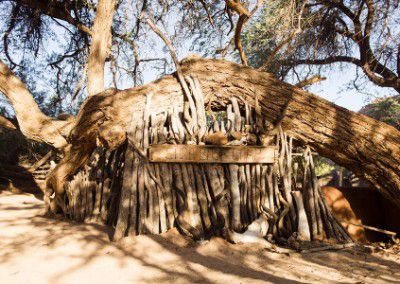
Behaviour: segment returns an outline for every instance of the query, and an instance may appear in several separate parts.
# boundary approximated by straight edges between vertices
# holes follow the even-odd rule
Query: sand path
[[[60,220],[40,217],[39,214],[43,207],[43,203],[29,194],[17,195],[4,191],[0,196],[0,283],[122,283],[162,283],[166,282],[183,283],[323,283],[400,283],[400,256],[357,253],[353,251],[323,252],[301,255],[296,253],[289,256],[270,252],[258,246],[244,245],[233,245],[217,238],[201,244],[194,243],[182,237],[174,230],[160,236],[142,236],[134,238],[128,238],[118,243],[110,243],[107,228],[93,224],[76,224]]]

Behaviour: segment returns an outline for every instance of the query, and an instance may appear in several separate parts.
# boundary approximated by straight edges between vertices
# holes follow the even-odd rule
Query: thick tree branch
[[[399,42],[397,49],[397,75],[400,76],[400,44]]]
[[[79,21],[80,20],[75,19],[71,16],[72,12],[70,5],[75,5],[68,1],[62,2],[58,1],[38,0],[16,0],[15,2],[19,4],[27,6],[33,9],[39,10],[40,12],[53,18],[56,18],[67,22],[72,25],[76,27],[83,32],[89,35],[92,35],[92,31],[85,25]]]
[[[243,49],[243,47],[241,41],[241,34],[243,26],[248,19],[248,16],[244,15],[240,15],[238,20],[236,26],[234,38],[235,46],[239,53],[240,59],[241,57],[242,64],[247,66],[248,64],[247,58]]]
[[[241,41],[241,34],[243,27],[247,22],[250,18],[258,9],[263,3],[263,0],[258,0],[255,6],[251,12],[248,11],[240,1],[225,0],[227,7],[227,11],[231,10],[236,12],[239,16],[236,26],[235,33],[233,40],[235,47],[238,51],[243,65],[248,65],[247,58],[243,49]],[[225,55],[231,43],[232,39],[228,46],[221,52]]]
[[[0,115],[0,127],[10,130],[15,130],[17,129],[15,125],[10,121],[6,118],[4,116]]]
[[[350,10],[342,1],[332,0],[320,0],[319,2],[324,5],[333,8],[335,8],[346,15],[353,23],[354,27],[354,33],[348,31],[347,24],[341,19],[338,21],[345,26],[345,30],[337,30],[336,32],[350,39],[359,47],[360,55],[360,59],[349,61],[346,60],[342,62],[350,62],[355,64],[360,67],[369,79],[371,81],[377,85],[383,87],[391,87],[400,93],[400,78],[391,70],[377,60],[373,53],[370,43],[371,34],[372,32],[375,19],[375,5],[373,0],[366,0],[361,2],[356,13]],[[360,18],[364,4],[366,4],[367,10],[364,31],[360,19]],[[311,64],[331,64],[329,63],[324,63],[318,60],[314,60],[315,63],[308,63]],[[333,62],[338,62],[341,60],[336,60]]]
[[[236,26],[235,30],[234,39],[235,47],[238,51],[243,65],[248,65],[246,56],[243,50],[243,47],[241,43],[241,33],[243,26],[247,21],[250,16],[250,12],[238,1],[229,0],[225,0],[228,10],[229,12],[229,9],[235,11],[239,16]]]
[[[240,1],[229,0],[225,0],[227,7],[232,10],[236,12],[240,15],[245,15],[248,17],[250,17],[250,13],[243,5]]]
[[[374,1],[370,0],[366,0],[367,10],[367,16],[364,31],[364,37],[367,42],[369,42],[371,32],[373,28],[375,16],[375,10]]]
[[[10,101],[14,109],[19,125],[21,132],[28,138],[37,141],[46,143],[60,149],[67,145],[67,141],[62,135],[62,133],[66,134],[69,130],[70,125],[70,121],[56,121],[43,114],[34,100],[32,95],[18,77],[0,60],[0,90]]]

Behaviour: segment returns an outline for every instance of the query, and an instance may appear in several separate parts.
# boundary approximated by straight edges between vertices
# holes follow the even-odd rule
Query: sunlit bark
[[[88,62],[88,89],[89,97],[104,90],[104,66],[110,52],[112,43],[111,41],[112,37],[111,30],[116,2],[115,0],[100,0],[97,7],[97,12],[92,29],[92,34],[90,52]]]
[[[234,95],[241,104],[245,101],[254,108],[258,97],[262,115],[273,124],[280,122],[283,129],[299,141],[312,147],[322,155],[345,167],[368,180],[388,198],[400,206],[400,132],[393,127],[363,115],[350,111],[292,85],[280,81],[270,74],[225,61],[194,58],[181,62],[182,74],[196,77],[200,80],[203,92],[206,99],[205,104],[217,109],[227,103]],[[56,169],[55,174],[65,178],[80,166],[90,154],[87,150],[93,149],[96,141],[101,141],[105,146],[114,148],[124,141],[127,124],[132,119],[132,111],[144,109],[146,94],[153,93],[153,111],[161,111],[167,108],[183,108],[182,88],[175,76],[165,76],[159,80],[143,86],[121,91],[111,89],[88,99],[79,113],[71,138],[73,148],[70,157],[66,157],[65,163],[71,163],[71,157],[78,157],[76,165],[69,165],[69,171],[61,174]],[[59,168],[64,167],[62,161]]]
[[[52,145],[56,148],[62,148],[67,145],[67,141],[62,135],[62,133],[66,134],[68,130],[69,121],[56,121],[42,113],[32,95],[20,79],[0,60],[0,91],[8,98],[14,109],[19,125],[21,131],[27,138]]]

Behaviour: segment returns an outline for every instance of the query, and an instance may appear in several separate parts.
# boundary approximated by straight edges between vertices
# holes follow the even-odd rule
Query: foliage
[[[363,68],[364,76],[356,77],[354,87],[360,90],[366,77],[378,85],[397,89],[398,75],[397,65],[400,15],[397,0],[372,1],[328,0],[286,0],[266,1],[260,6],[261,1],[247,1],[239,1],[252,15],[243,27],[242,40],[250,66],[262,67],[283,79],[293,76],[300,81],[312,74],[320,74],[333,63],[352,63]],[[0,56],[27,85],[46,114],[56,116],[61,113],[76,113],[80,103],[86,96],[87,57],[89,53],[91,36],[88,32],[93,23],[96,12],[97,1],[87,0],[67,0],[49,1],[14,0],[0,2],[0,17],[5,19],[0,25]],[[145,23],[144,18],[150,17],[172,42],[181,58],[190,51],[218,58],[234,55],[233,59],[238,60],[233,39],[240,17],[234,10],[228,8],[227,1],[189,1],[174,0],[170,1],[118,0],[112,31],[112,49],[106,64],[107,87],[125,88],[139,85],[173,69],[168,51]],[[357,30],[359,21],[362,30]],[[374,13],[369,10],[372,4]]]
[[[321,156],[316,156],[314,161],[315,163],[315,171],[317,176],[322,176],[329,173],[334,170],[337,169],[338,166],[328,159]]]
[[[361,76],[355,77],[353,87],[360,91],[364,89],[365,78],[379,86],[392,88],[399,92],[400,88],[399,72],[400,60],[398,45],[400,34],[400,17],[399,0],[370,1],[330,0],[331,1],[311,0],[305,1],[281,0],[269,3],[244,35],[245,46],[252,65],[256,67],[261,67],[276,74],[284,79],[289,73],[301,80],[313,73],[320,75],[327,68],[335,64],[354,64],[363,71]]]
[[[85,87],[87,62],[90,46],[90,36],[85,28],[90,29],[94,20],[97,2],[89,0],[34,1],[22,0],[0,1],[0,17],[4,19],[0,25],[0,57],[26,84],[39,101],[41,109],[49,115],[56,116],[60,113],[76,113],[78,105],[87,95]],[[142,12],[146,12],[172,41],[176,49],[188,49],[210,55],[217,49],[227,44],[229,37],[226,36],[233,27],[225,12],[225,1],[206,1],[207,12],[201,1],[135,1],[118,1],[116,12],[114,17],[112,50],[106,65],[108,86],[123,88],[142,84],[147,76],[155,77],[173,70],[167,51],[156,36],[155,37],[142,19]],[[212,16],[213,28],[211,28],[207,13]]]
[[[396,97],[392,97],[378,100],[364,107],[360,112],[378,120],[382,121],[391,125],[395,127],[400,130],[400,97],[398,96]]]

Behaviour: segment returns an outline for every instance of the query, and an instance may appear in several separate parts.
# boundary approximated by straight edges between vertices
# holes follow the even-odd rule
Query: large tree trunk
[[[232,97],[236,97],[242,105],[245,101],[254,108],[258,99],[262,115],[272,123],[280,123],[285,131],[299,141],[312,147],[322,155],[345,167],[368,180],[388,198],[400,206],[400,132],[393,127],[368,117],[345,109],[294,86],[280,81],[270,74],[225,61],[196,58],[188,58],[181,63],[183,74],[198,77],[205,97],[205,102],[216,109],[227,104]],[[53,172],[49,184],[56,192],[63,193],[62,186],[67,177],[73,173],[87,160],[97,141],[107,147],[114,149],[124,141],[127,128],[132,118],[132,110],[144,110],[146,94],[154,93],[152,105],[153,110],[183,109],[183,98],[181,86],[174,76],[170,75],[144,86],[120,91],[111,89],[90,98],[85,103],[78,115],[75,126],[70,136],[72,145],[69,152]]]
[[[32,95],[20,79],[0,60],[0,90],[10,101],[16,114],[21,132],[28,138],[39,142],[43,142],[63,151],[69,152],[68,142],[66,138],[69,135],[73,121],[72,117],[66,121],[55,120],[42,113]],[[91,30],[80,24],[74,23],[82,30],[91,35],[91,41],[90,52],[88,60],[88,89],[89,97],[104,90],[104,65],[110,53],[111,45],[111,29],[116,6],[116,0],[99,0],[98,4],[95,19]],[[26,0],[23,4],[30,6],[34,6],[58,18],[65,20],[70,23],[74,22],[68,12],[64,15],[64,11],[60,11],[42,3],[34,3]]]
[[[109,55],[112,43],[111,29],[115,10],[116,0],[100,0],[98,3],[96,15],[93,25],[90,52],[88,62],[88,91],[90,97],[104,90],[104,68],[105,62]]]

